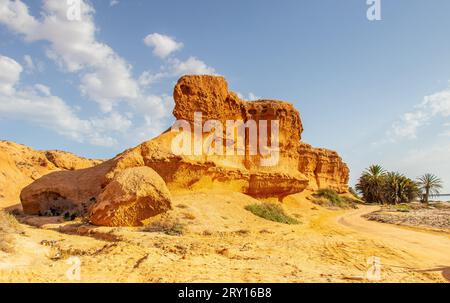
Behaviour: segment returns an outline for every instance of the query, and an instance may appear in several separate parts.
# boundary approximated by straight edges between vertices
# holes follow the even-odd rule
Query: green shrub
[[[331,189],[320,189],[314,194],[313,195],[315,199],[313,199],[313,203],[323,206],[329,207],[350,208],[356,208],[355,200],[351,199],[352,198],[344,197],[340,196],[337,192]]]
[[[296,220],[296,219],[291,217],[286,214],[281,206],[271,203],[263,203],[259,204],[254,204],[246,206],[245,209],[250,212],[259,217],[272,221],[285,224],[300,224],[300,221]]]

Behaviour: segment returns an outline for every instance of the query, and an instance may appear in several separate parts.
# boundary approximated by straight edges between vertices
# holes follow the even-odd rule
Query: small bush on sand
[[[300,222],[294,218],[291,217],[286,214],[281,206],[271,203],[263,203],[259,204],[254,204],[246,206],[245,209],[249,211],[255,215],[268,220],[280,223],[287,224],[300,224]]]
[[[395,205],[394,208],[395,208],[397,212],[410,212],[411,209],[409,205],[405,204],[398,204],[400,205]]]
[[[146,232],[161,232],[167,235],[174,236],[180,236],[184,234],[185,234],[185,224],[183,224],[176,220],[161,220],[163,221],[159,221],[153,222],[148,225],[144,226],[141,230],[141,231]]]
[[[340,196],[337,192],[331,189],[320,189],[314,194],[313,195],[314,197],[313,202],[316,204],[327,207],[351,208],[356,208],[356,204],[355,201],[357,201],[350,198]]]
[[[0,210],[0,233],[5,233],[16,232],[20,230],[20,225],[16,218],[11,214]]]
[[[20,225],[14,216],[10,214],[0,210],[0,251],[9,253],[13,252],[14,242],[14,235],[22,231]]]

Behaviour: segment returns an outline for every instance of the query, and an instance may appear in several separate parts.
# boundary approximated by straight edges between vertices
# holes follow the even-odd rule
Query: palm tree
[[[383,191],[384,200],[390,203],[396,204],[401,203],[409,203],[413,201],[418,195],[419,190],[417,184],[413,181],[405,176],[399,173],[394,172],[390,172],[385,175],[385,180],[384,184]]]
[[[385,179],[383,190],[383,192],[384,200],[390,203],[397,204],[400,202],[401,190],[401,186],[402,180],[404,176],[398,173],[394,172],[390,172],[386,174]]]
[[[363,198],[366,202],[373,203],[379,203],[383,202],[383,189],[384,179],[386,172],[380,165],[373,165],[366,169],[358,181],[358,184],[356,184],[356,189],[362,194]]]
[[[407,202],[409,203],[414,201],[420,194],[420,190],[418,185],[417,182],[414,181],[408,178],[405,180],[404,187],[404,197],[402,201],[403,202]]]
[[[436,176],[432,174],[426,174],[418,178],[418,184],[421,191],[423,195],[423,200],[427,205],[429,202],[429,198],[430,196],[439,194],[439,190],[443,188],[443,183],[441,179]]]

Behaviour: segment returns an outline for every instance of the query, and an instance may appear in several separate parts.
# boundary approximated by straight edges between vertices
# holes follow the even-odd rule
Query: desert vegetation
[[[430,174],[425,174],[425,175],[419,178],[418,181],[418,185],[420,189],[423,193],[422,201],[427,204],[429,203],[429,197],[436,194],[439,194],[439,190],[442,189],[442,180],[437,177],[437,176]]]
[[[420,199],[427,204],[430,196],[438,194],[440,189],[442,188],[442,181],[437,177],[431,174],[426,174],[415,181],[398,172],[389,172],[379,165],[372,165],[363,172],[356,185],[356,189],[361,195],[363,200],[368,203],[393,204],[406,203],[410,203],[416,200]]]
[[[281,206],[273,203],[263,203],[259,204],[254,204],[246,206],[245,209],[257,216],[263,218],[267,220],[285,224],[301,224],[298,220],[287,215],[284,210]]]
[[[14,239],[13,235],[19,233],[21,229],[20,225],[14,216],[0,209],[0,252],[4,252],[8,253],[13,252],[14,244]]]
[[[163,233],[170,236],[180,236],[184,234],[185,232],[185,227],[187,227],[178,220],[170,218],[169,218],[165,218],[151,223],[141,228],[141,231],[146,232],[158,232]]]
[[[332,189],[321,189],[313,194],[313,198],[312,202],[321,206],[327,207],[348,208],[356,208],[356,203],[358,200],[348,197],[339,195],[337,192]]]

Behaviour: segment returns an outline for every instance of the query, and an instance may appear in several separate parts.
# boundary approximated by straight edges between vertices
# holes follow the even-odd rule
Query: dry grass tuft
[[[146,232],[161,232],[167,235],[174,236],[179,236],[184,235],[186,231],[185,226],[186,228],[186,225],[181,223],[177,220],[169,219],[162,219],[159,221],[153,222],[145,226],[141,229],[141,231]]]
[[[0,251],[8,253],[12,253],[14,250],[14,235],[21,232],[21,228],[19,223],[14,216],[1,210],[0,211]]]

